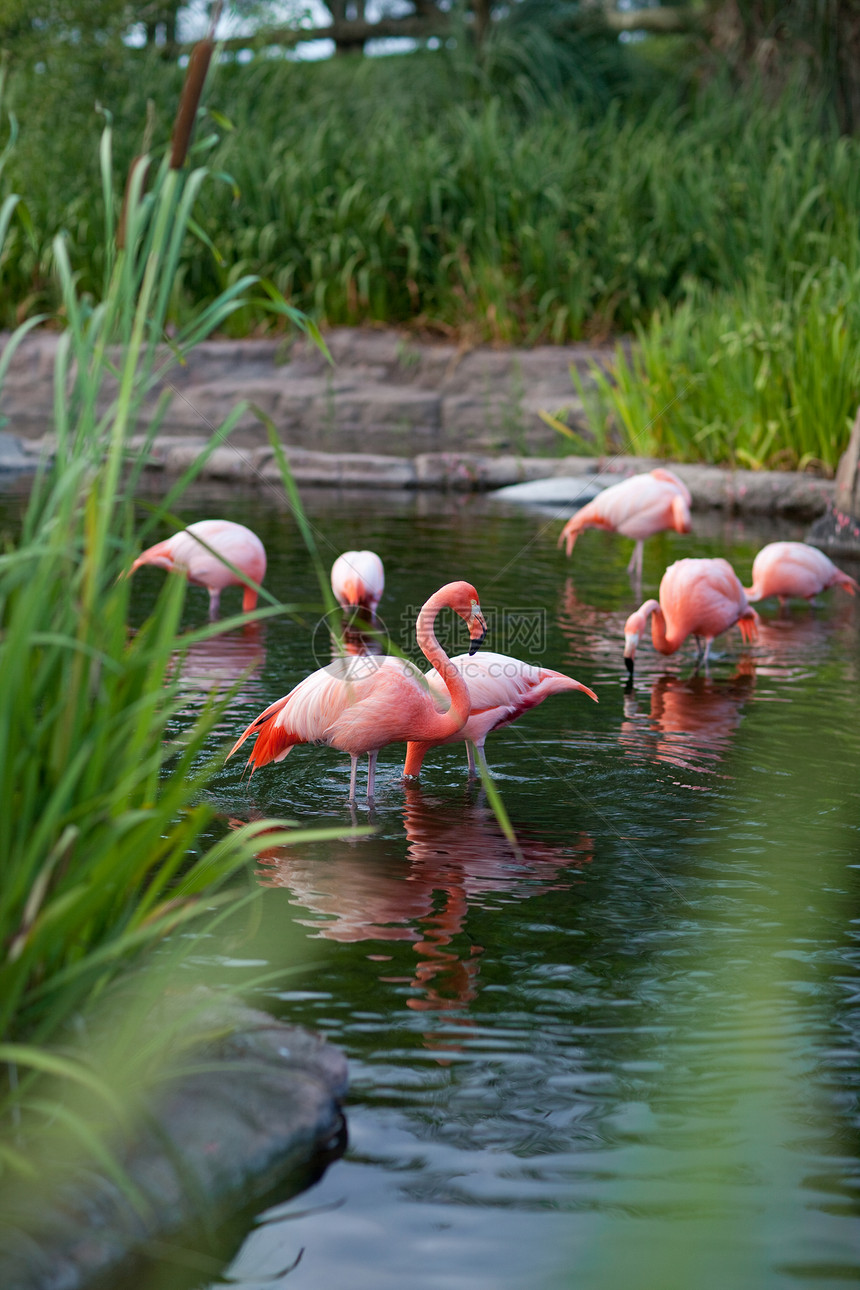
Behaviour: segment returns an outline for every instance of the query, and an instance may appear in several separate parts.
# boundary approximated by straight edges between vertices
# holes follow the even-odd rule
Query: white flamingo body
[[[143,552],[132,564],[131,573],[143,565],[150,565],[183,574],[192,585],[206,587],[210,597],[210,617],[215,618],[218,612],[221,590],[234,585],[244,586],[243,611],[250,612],[257,604],[258,592],[239,575],[244,572],[254,583],[260,584],[266,572],[266,553],[262,541],[254,532],[243,525],[231,521],[215,519],[196,522]],[[225,561],[239,570],[238,575]]]
[[[346,551],[336,559],[331,571],[331,585],[335,597],[342,609],[362,608],[374,617],[384,590],[384,569],[380,556],[369,550]]]
[[[585,692],[596,702],[598,697],[587,687],[564,674],[491,651],[482,651],[472,656],[465,654],[452,658],[449,664],[460,672],[468,686],[471,705],[470,715],[463,726],[443,739],[425,743],[415,740],[409,742],[404,774],[411,778],[417,775],[427,751],[437,744],[466,741],[469,769],[474,774],[473,745],[482,761],[485,741],[490,732],[513,721],[554,694],[575,690]],[[439,702],[444,702],[446,689],[442,678],[434,668],[424,678]]]
[[[580,509],[565,525],[559,539],[559,545],[565,544],[567,556],[571,555],[576,539],[585,528],[596,527],[617,532],[634,540],[636,544],[627,571],[641,574],[644,539],[669,528],[684,533],[690,530],[691,496],[687,487],[673,472],[661,467],[648,472],[634,475],[605,489],[592,501]]]
[[[809,600],[832,586],[839,586],[852,595],[858,591],[858,582],[841,570],[819,549],[801,542],[781,541],[766,545],[756,555],[752,570],[752,587],[746,590],[747,599],[754,602],[776,595],[782,604],[789,598],[803,598]]]

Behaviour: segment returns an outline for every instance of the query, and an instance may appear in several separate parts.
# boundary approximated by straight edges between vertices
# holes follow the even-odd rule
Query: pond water
[[[518,855],[505,840],[478,786],[468,784],[462,744],[430,752],[418,787],[402,787],[403,746],[381,752],[374,809],[355,813],[374,835],[263,854],[257,867],[265,898],[241,943],[212,949],[224,981],[288,960],[298,971],[263,992],[269,1009],[323,1033],[349,1055],[348,1149],[307,1192],[260,1212],[223,1278],[248,1290],[283,1285],[291,1290],[511,1290],[565,1287],[817,1287],[860,1279],[858,864],[860,860],[860,617],[857,603],[833,590],[820,608],[763,606],[761,641],[748,651],[736,631],[718,640],[709,676],[694,675],[692,648],[668,659],[640,646],[635,691],[624,693],[622,623],[638,601],[625,574],[631,543],[598,531],[584,535],[569,562],[555,547],[562,521],[469,496],[334,494],[308,490],[304,499],[326,567],[343,549],[368,546],[384,558],[387,582],[380,614],[397,644],[410,647],[416,608],[442,583],[462,576],[475,584],[492,629],[485,646],[564,670],[597,691],[599,707],[580,694],[559,695],[487,741],[488,760],[520,842]],[[325,659],[327,637],[313,612],[202,647],[188,665],[189,698],[251,669],[222,734],[236,736],[254,715]],[[347,824],[348,757],[310,746],[247,779],[236,757],[212,786],[218,810],[231,819],[273,813],[309,824]],[[268,587],[286,602],[319,601],[312,567],[289,513],[264,496],[200,494],[181,517],[227,516],[253,526],[269,549]],[[693,536],[664,535],[646,544],[642,598],[655,594],[663,567],[682,555],[726,555],[746,582],[754,552],[778,531],[698,515]],[[164,575],[148,569],[136,575],[141,613]],[[206,593],[189,592],[187,620],[205,620]]]

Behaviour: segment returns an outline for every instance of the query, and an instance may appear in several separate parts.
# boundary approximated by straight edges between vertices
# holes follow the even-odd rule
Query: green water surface
[[[787,1290],[860,1280],[858,1124],[860,775],[859,606],[834,590],[819,609],[764,607],[760,644],[745,651],[736,630],[718,641],[709,676],[694,675],[692,648],[667,660],[641,645],[634,693],[624,691],[623,622],[637,602],[625,571],[632,544],[610,534],[586,533],[569,562],[555,547],[562,520],[465,496],[308,493],[304,499],[326,565],[344,548],[373,547],[385,560],[387,584],[380,612],[395,642],[409,647],[416,608],[442,583],[460,577],[475,583],[492,629],[485,646],[566,671],[598,692],[599,707],[580,694],[557,696],[487,742],[488,759],[519,840],[518,853],[505,841],[479,786],[468,785],[462,744],[429,754],[419,787],[403,790],[401,746],[380,754],[375,808],[355,815],[377,826],[374,836],[262,855],[257,872],[265,896],[243,939],[212,950],[225,982],[280,960],[301,970],[261,992],[269,1009],[329,1036],[349,1057],[348,1150],[311,1189],[260,1214],[224,1278],[247,1289],[284,1284],[292,1290],[519,1290],[528,1287]],[[236,736],[254,715],[325,660],[326,639],[311,613],[204,646],[187,666],[189,702],[250,670],[221,736]],[[248,780],[236,758],[215,781],[213,797],[225,818],[277,813],[307,824],[347,824],[348,758],[326,747],[303,747]],[[267,496],[200,495],[182,518],[231,517],[256,528],[269,550],[268,587],[286,602],[319,600],[313,571],[288,510]],[[683,555],[726,555],[747,583],[753,554],[768,539],[803,535],[789,525],[755,529],[715,517],[697,518],[692,536],[664,535],[647,543],[642,598],[655,594],[663,567]],[[136,575],[141,613],[164,574],[149,569]],[[206,593],[189,591],[187,620],[205,620]]]

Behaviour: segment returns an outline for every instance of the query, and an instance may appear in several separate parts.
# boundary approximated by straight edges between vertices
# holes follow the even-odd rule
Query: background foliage
[[[588,402],[592,438],[619,446],[648,428],[655,450],[764,464],[819,462],[831,470],[846,439],[846,420],[859,397],[850,292],[860,257],[858,140],[851,134],[856,88],[846,52],[854,48],[855,1],[702,7],[669,34],[622,42],[613,29],[561,0],[525,0],[493,18],[478,45],[470,16],[451,10],[451,36],[438,47],[390,58],[343,57],[309,65],[268,47],[245,64],[227,51],[201,132],[217,182],[204,192],[179,257],[167,320],[176,327],[246,274],[260,275],[323,325],[385,323],[474,341],[529,344],[639,334],[636,373]],[[11,1],[6,8],[10,98],[19,126],[6,184],[28,194],[3,249],[0,324],[10,326],[40,311],[61,309],[53,258],[54,236],[63,231],[84,297],[98,301],[105,276],[103,219],[90,194],[97,175],[96,138],[109,112],[122,172],[153,131],[166,133],[182,72],[169,46],[166,18],[143,48],[131,48],[120,38],[130,15],[117,0],[87,8],[43,6],[45,38],[36,46]],[[284,323],[250,301],[222,324],[234,336],[270,330]],[[813,321],[800,301],[820,303],[823,313]],[[269,31],[273,9],[256,10]]]

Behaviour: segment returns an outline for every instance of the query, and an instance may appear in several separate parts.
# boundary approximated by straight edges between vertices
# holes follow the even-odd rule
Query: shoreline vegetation
[[[566,80],[555,67],[517,66],[446,50],[375,59],[346,56],[322,64],[260,57],[245,65],[225,60],[198,123],[199,144],[213,174],[181,245],[166,314],[167,327],[177,328],[248,274],[257,276],[323,327],[383,324],[469,346],[558,344],[633,335],[634,345],[619,348],[612,380],[599,376],[584,401],[589,429],[570,451],[637,450],[683,460],[834,473],[860,394],[860,140],[841,134],[821,100],[798,82],[775,95],[759,85],[691,75],[671,46],[620,46],[593,65],[591,79]],[[83,300],[100,301],[105,278],[103,218],[90,199],[99,175],[98,135],[109,109],[120,174],[142,148],[142,134],[164,129],[183,73],[168,60],[128,51],[73,73],[53,51],[45,62],[13,64],[5,93],[17,124],[2,191],[25,192],[28,200],[11,222],[4,252],[0,324],[9,328],[40,312],[62,319],[53,241],[61,229]],[[288,323],[249,299],[222,322],[225,337],[277,335]]]
[[[218,1067],[217,1045],[231,1028],[212,1012],[206,986],[212,943],[241,948],[259,890],[246,878],[265,834],[268,845],[353,835],[351,827],[305,829],[284,820],[224,821],[204,790],[223,764],[216,729],[236,687],[217,687],[190,707],[180,679],[183,661],[192,645],[232,629],[259,630],[259,621],[292,612],[263,588],[257,610],[186,632],[180,626],[186,581],[168,577],[151,614],[135,622],[128,569],[146,534],[165,521],[210,452],[228,435],[242,409],[229,411],[200,457],[186,469],[136,532],[134,500],[158,419],[143,416],[146,397],[164,367],[163,336],[180,254],[207,171],[188,165],[176,139],[130,170],[124,203],[116,186],[109,125],[100,142],[104,284],[97,303],[82,290],[62,235],[52,248],[66,324],[53,357],[53,457],[36,471],[16,537],[5,536],[0,566],[0,773],[6,809],[0,824],[4,877],[0,908],[0,1204],[0,1257],[17,1251],[34,1260],[33,1232],[86,1175],[100,1178],[134,1229],[145,1231],[159,1200],[132,1177],[123,1152],[151,1120],[152,1104],[201,1059]],[[301,325],[303,318],[247,274],[178,327],[167,362],[178,363],[257,291]],[[295,968],[294,947],[282,940],[271,948],[269,980]],[[19,325],[2,348],[0,379],[36,322],[38,315]],[[0,253],[7,233],[27,208],[14,192],[0,207]],[[284,467],[280,480],[301,528],[293,483]],[[236,992],[261,984],[243,973]],[[320,606],[334,604],[322,578]],[[133,449],[129,439],[146,426],[143,442]]]

